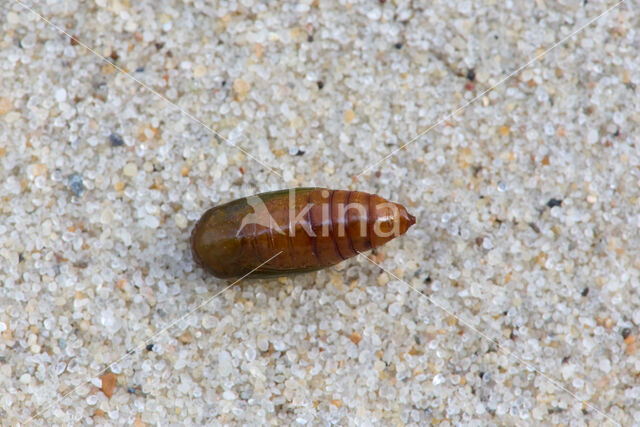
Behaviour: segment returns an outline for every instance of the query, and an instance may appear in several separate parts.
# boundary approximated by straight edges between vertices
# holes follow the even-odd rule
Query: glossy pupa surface
[[[194,259],[214,275],[221,278],[234,278],[249,274],[253,277],[279,276],[312,271],[331,266],[367,250],[374,249],[403,234],[415,223],[415,218],[400,204],[388,201],[378,195],[357,191],[335,190],[323,188],[298,188],[259,194],[235,200],[212,208],[204,213],[192,231],[191,244]]]

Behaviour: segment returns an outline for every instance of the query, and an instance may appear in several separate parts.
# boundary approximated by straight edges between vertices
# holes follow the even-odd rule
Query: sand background
[[[0,6],[0,385],[0,419],[5,423],[110,425],[225,424],[373,424],[640,424],[640,361],[636,340],[640,318],[640,188],[639,19],[630,0],[605,13],[615,2],[521,1],[476,3],[468,1],[257,2],[251,1],[5,1]],[[419,221],[407,235],[388,244],[370,261],[358,258],[313,274],[270,280],[244,281],[231,287],[194,266],[188,245],[191,226],[213,204],[264,191],[310,185],[374,192],[406,205]],[[385,157],[409,141],[406,149]]]

